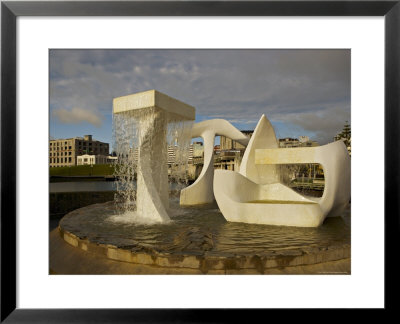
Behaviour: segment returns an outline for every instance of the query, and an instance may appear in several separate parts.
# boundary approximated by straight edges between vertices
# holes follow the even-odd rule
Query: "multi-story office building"
[[[83,137],[78,137],[66,139],[62,139],[52,140],[49,141],[49,163],[50,167],[74,166],[77,165],[77,156],[85,154],[94,155],[109,155],[109,143],[105,143],[92,139],[92,135],[86,135]]]
[[[181,152],[186,155],[188,162],[189,163],[193,163],[193,158],[198,158],[203,157],[204,151],[203,143],[201,142],[194,142],[189,145],[188,152]],[[175,163],[176,159],[176,154],[178,150],[178,147],[173,145],[169,145],[167,149],[168,151],[168,156],[167,161],[168,165]]]
[[[167,155],[168,153],[167,160],[167,164],[170,165],[174,164],[176,159],[176,151],[178,150],[177,146],[173,145],[168,145],[167,150]]]
[[[190,144],[189,151],[189,159],[188,157],[189,163],[192,163],[193,159],[196,158],[202,158],[204,155],[204,147],[202,142],[192,142],[194,143]]]
[[[225,136],[220,136],[220,149],[221,151],[228,150],[239,150],[244,151],[246,147],[238,142],[231,139]],[[242,130],[241,132],[248,137],[251,138],[252,135],[254,131],[252,130]]]

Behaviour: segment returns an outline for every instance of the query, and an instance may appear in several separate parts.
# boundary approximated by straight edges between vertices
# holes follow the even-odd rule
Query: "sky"
[[[350,123],[351,83],[351,65],[350,50],[264,50],[260,49],[250,50],[183,50],[79,50],[69,49],[63,50],[53,49],[49,51],[50,83],[50,137],[56,139],[69,138],[91,134],[95,139],[112,144],[112,98],[154,89],[196,107],[196,122],[223,117],[240,130],[253,130],[263,113],[271,122],[278,138],[308,136],[322,145],[333,141],[333,137],[342,130],[346,121]]]

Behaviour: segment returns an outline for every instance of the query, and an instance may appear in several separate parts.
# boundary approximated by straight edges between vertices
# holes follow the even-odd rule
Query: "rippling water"
[[[63,229],[69,231],[82,238],[87,238],[93,242],[109,244],[134,250],[146,249],[161,252],[201,255],[207,253],[244,255],[257,253],[261,255],[268,252],[310,247],[326,247],[345,244],[350,244],[350,207],[341,217],[327,218],[322,226],[315,228],[305,228],[251,224],[227,222],[216,205],[180,208],[178,200],[171,201],[169,213],[172,221],[166,224],[158,224],[146,225],[139,222],[131,222],[136,215],[131,215],[132,219],[115,214],[115,206],[113,202],[89,206],[70,213],[61,220],[60,225]]]

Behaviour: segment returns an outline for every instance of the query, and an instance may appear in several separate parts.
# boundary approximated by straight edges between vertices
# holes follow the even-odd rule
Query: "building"
[[[288,138],[283,138],[279,139],[279,148],[285,148],[298,147],[300,143],[300,141],[296,138],[292,138],[286,137]]]
[[[300,142],[299,148],[300,147],[312,147],[319,146],[319,143],[315,141],[309,140],[305,142]]]
[[[231,139],[225,136],[220,136],[220,149],[221,151],[230,150],[239,150],[244,151],[246,147],[238,142]],[[248,137],[251,138],[252,135],[254,131],[252,130],[242,130],[241,132]]]
[[[300,143],[305,143],[310,141],[310,138],[307,136],[299,136],[298,139]]]
[[[299,136],[299,138],[289,138],[291,137],[283,138],[279,139],[279,148],[284,148],[303,147],[310,147],[319,146],[318,142],[310,140],[308,136]]]
[[[109,144],[98,141],[93,139],[91,135],[85,135],[83,138],[79,137],[64,139],[49,140],[49,163],[50,167],[56,167],[73,166],[77,165],[77,157],[84,154],[93,155],[102,155],[109,156]]]
[[[86,165],[105,164],[112,164],[118,159],[117,157],[102,155],[94,155],[84,154],[86,155],[77,156],[77,165]]]
[[[167,150],[167,164],[170,165],[174,164],[176,159],[176,155],[177,147],[176,145],[168,145]]]
[[[116,162],[117,162],[118,158],[119,157],[115,156],[110,155],[110,156],[105,157],[107,158],[106,161],[107,164],[112,164]]]
[[[188,151],[182,151],[182,149],[179,153],[179,147],[176,145],[169,145],[167,148],[167,161],[168,165],[173,165],[176,161],[176,156],[178,152],[184,160],[186,158],[188,163],[193,163],[193,159],[196,158],[202,158],[204,154],[204,150],[203,143],[201,142],[194,142],[189,145]]]
[[[189,151],[188,162],[191,163],[192,163],[194,158],[202,158],[204,155],[204,147],[202,142],[194,142],[190,144]]]
[[[218,169],[222,169],[234,171],[238,171],[246,147],[238,142],[228,137],[220,135],[220,143],[218,151],[214,150],[215,153],[219,153],[214,157],[214,168]],[[253,130],[240,130],[243,134],[250,138],[254,132]]]

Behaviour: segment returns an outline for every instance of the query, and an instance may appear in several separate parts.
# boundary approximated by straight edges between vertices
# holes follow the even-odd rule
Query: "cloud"
[[[69,124],[76,124],[80,123],[87,122],[99,128],[102,124],[102,116],[95,112],[75,107],[70,110],[64,109],[63,108],[59,109],[55,109],[52,113],[55,118],[57,118],[60,123]]]
[[[102,122],[97,115],[89,117],[73,111],[72,107],[79,107],[90,115],[94,115],[92,106],[103,116],[112,115],[112,98],[151,89],[155,89],[196,107],[196,116],[207,119],[222,117],[245,127],[256,124],[263,113],[272,121],[280,121],[288,126],[298,126],[299,136],[304,129],[319,137],[314,139],[321,142],[333,137],[332,133],[340,130],[346,120],[350,121],[350,50],[52,50],[50,53],[50,105],[53,117],[59,120],[84,120],[97,125]]]
[[[321,144],[325,144],[333,141],[333,137],[342,130],[346,121],[350,122],[350,109],[348,105],[341,103],[343,104],[332,104],[322,108],[313,112],[305,112],[277,115],[274,120],[288,123],[298,127],[304,130],[315,134],[314,138]]]

